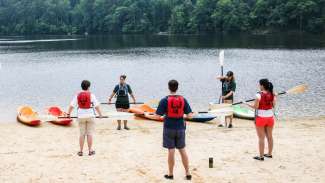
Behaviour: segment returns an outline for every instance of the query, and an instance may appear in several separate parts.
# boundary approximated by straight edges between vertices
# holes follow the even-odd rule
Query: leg
[[[81,155],[82,155],[84,144],[85,139],[86,135],[86,124],[84,120],[82,119],[78,119],[80,132],[79,141],[80,150],[78,154]]]
[[[128,125],[127,127],[127,122],[129,121],[125,120],[123,121],[124,123],[124,129],[129,130]]]
[[[233,127],[232,124],[233,119],[233,115],[229,116],[228,115],[226,119],[230,119],[229,120],[229,124],[228,127],[231,128]],[[232,104],[233,102],[233,100],[225,100],[224,103],[228,104]],[[227,120],[226,121],[226,127],[227,125]]]
[[[169,172],[168,175],[171,176],[173,175],[173,170],[175,162],[175,149],[168,149],[168,168]]]
[[[268,143],[268,155],[271,156],[272,156],[273,146],[273,134],[272,136],[273,130],[273,126],[267,126],[266,129],[266,135]]]
[[[92,135],[87,135],[87,140],[89,152],[94,151],[92,149],[93,139]]]
[[[189,161],[187,153],[184,147],[183,149],[179,149],[179,150],[181,157],[182,161],[186,174],[186,175],[190,175],[189,166]]]
[[[80,135],[79,139],[80,151],[81,152],[83,152],[84,143],[85,139],[85,135]]]
[[[117,130],[121,130],[121,120],[117,120],[118,125]]]
[[[259,144],[258,142],[259,146],[259,149],[260,157],[264,157],[264,153],[265,141],[265,127],[256,126],[256,128]]]

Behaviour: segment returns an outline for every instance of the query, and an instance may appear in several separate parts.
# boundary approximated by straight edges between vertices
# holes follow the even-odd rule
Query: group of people
[[[182,96],[177,94],[179,83],[175,80],[169,80],[168,85],[170,93],[160,101],[154,117],[158,119],[164,116],[163,139],[163,147],[168,149],[168,174],[163,176],[167,179],[174,179],[173,171],[175,162],[175,148],[179,151],[186,174],[186,179],[190,181],[192,177],[189,170],[189,162],[186,150],[185,151],[186,124],[184,120],[184,116],[190,118],[192,117],[193,113],[188,101]],[[255,124],[257,133],[259,140],[259,155],[253,158],[257,160],[263,161],[265,157],[272,158],[273,140],[272,135],[272,131],[274,124],[273,110],[276,99],[272,83],[265,79],[261,79],[259,83],[260,91],[256,96],[254,104],[246,104],[256,110],[256,115]],[[81,84],[81,91],[74,97],[69,106],[67,114],[69,117],[74,108],[78,108],[77,113],[80,131],[80,136],[79,141],[80,147],[79,156],[83,156],[83,150],[86,137],[90,156],[96,154],[92,147],[93,142],[94,122],[97,112],[99,119],[103,116],[100,108],[100,104],[97,100],[94,94],[90,93],[90,81],[84,80]],[[118,111],[125,112],[130,108],[129,95],[132,97],[134,104],[136,100],[131,88],[125,81],[127,76],[121,74],[119,84],[116,85],[112,93],[108,98],[108,102],[111,103],[114,96],[116,97],[115,107]],[[234,95],[236,89],[236,85],[233,72],[229,71],[225,77],[217,77],[222,83],[222,95],[220,98],[221,102],[228,103],[233,103]],[[269,152],[264,155],[265,137],[267,138]],[[131,129],[127,125],[127,120],[123,120],[125,130]],[[122,120],[118,120],[117,130],[121,130],[121,124]],[[232,128],[232,117],[230,117],[229,128]]]

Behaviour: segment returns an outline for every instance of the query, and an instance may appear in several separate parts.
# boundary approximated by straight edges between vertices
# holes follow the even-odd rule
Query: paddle
[[[106,105],[110,105],[115,104],[117,103],[108,103],[104,102],[100,104]],[[128,104],[144,104],[144,102],[137,102],[135,103],[133,102]]]
[[[223,72],[224,58],[224,50],[220,50],[222,51],[219,53],[219,61],[221,69],[221,75],[223,78]],[[221,103],[222,91],[222,89],[224,81],[222,79],[221,94],[219,100],[219,105]]]
[[[308,88],[309,87],[305,84],[301,84],[303,85],[299,85],[292,88],[286,91],[283,91],[277,94],[278,96],[288,94],[297,94],[304,93]],[[236,105],[241,104],[245,102],[251,102],[255,100],[256,99],[249,99],[249,100],[238,102],[232,104],[232,105]]]
[[[71,117],[63,116],[59,116],[56,118],[60,119],[64,119],[69,118],[75,119],[79,117],[75,116],[69,116]],[[112,118],[108,116],[103,116],[101,117],[97,116],[94,118]]]
[[[38,116],[44,120],[42,121],[55,121],[59,119],[71,118],[74,119],[79,118],[76,116],[69,116],[71,117],[63,116],[55,116],[48,114],[50,115],[44,115]],[[134,114],[125,112],[114,112],[116,113],[112,113],[106,116],[102,116],[102,118],[114,118],[129,117],[134,116]],[[97,118],[99,118],[99,116],[94,117]]]
[[[309,87],[305,84],[301,84],[303,85],[299,85],[292,88],[286,91],[283,91],[277,94],[278,96],[288,94],[297,94],[304,93],[308,88]],[[254,101],[256,99],[249,99],[251,100],[242,101],[231,104],[219,104],[218,106],[214,107],[213,111],[214,110],[223,110],[221,109],[225,108],[229,107],[233,105],[237,105],[245,103]],[[210,111],[202,111],[201,113],[212,112]]]

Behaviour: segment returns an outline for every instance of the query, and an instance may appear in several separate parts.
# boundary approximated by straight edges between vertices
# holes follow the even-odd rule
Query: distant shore
[[[91,182],[166,182],[162,177],[167,170],[166,163],[167,151],[161,147],[162,139],[162,123],[143,120],[130,120],[131,131],[117,131],[115,122],[104,120],[97,120],[94,146],[97,153],[94,157],[78,157],[76,153],[78,149],[78,127],[76,123],[69,127],[56,126],[49,123],[43,123],[41,127],[35,128],[25,126],[19,123],[1,123],[0,144],[0,157],[2,161],[0,182]],[[274,132],[275,146],[273,159],[268,159],[264,162],[253,161],[252,157],[257,154],[257,139],[252,121],[235,120],[233,129],[218,128],[215,120],[211,124],[187,123],[187,145],[193,177],[193,182],[272,182],[310,182],[317,183],[325,182],[325,117],[290,120],[277,120]],[[184,174],[178,154],[175,175],[176,182],[183,182]],[[208,169],[208,157],[214,157],[214,168]]]

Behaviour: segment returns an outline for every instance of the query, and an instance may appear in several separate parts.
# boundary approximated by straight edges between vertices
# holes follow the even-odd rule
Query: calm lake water
[[[257,83],[260,78],[269,78],[274,84],[277,91],[281,91],[302,83],[307,83],[310,88],[306,94],[280,97],[278,111],[279,117],[284,118],[325,115],[325,36],[295,35],[282,34],[280,35],[262,35],[178,36],[153,35],[149,36],[138,35],[118,36],[76,36],[72,37],[56,36],[21,37],[0,37],[0,81],[1,85],[0,96],[0,121],[15,121],[16,108],[23,104],[34,106],[41,114],[47,106],[58,105],[66,108],[72,98],[79,89],[81,80],[86,79],[92,81],[92,90],[100,101],[104,102],[117,83],[120,74],[127,74],[129,83],[132,87],[139,101],[146,101],[163,97],[168,93],[167,86],[167,81],[174,78],[180,81],[180,91],[189,100],[196,111],[202,111],[207,110],[209,102],[217,100],[220,94],[220,83],[215,79],[220,72],[218,61],[218,55],[221,49],[225,49],[225,69],[234,71],[237,83],[236,101],[252,98],[257,91]]]

